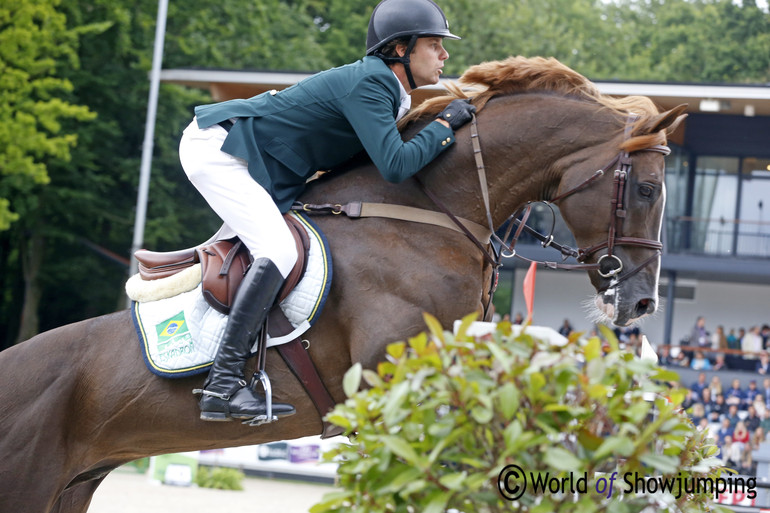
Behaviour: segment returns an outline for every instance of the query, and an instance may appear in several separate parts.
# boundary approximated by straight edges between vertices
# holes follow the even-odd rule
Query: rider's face
[[[410,67],[415,83],[418,87],[438,83],[445,60],[450,56],[443,46],[441,37],[422,37],[417,39],[416,43],[410,56]]]

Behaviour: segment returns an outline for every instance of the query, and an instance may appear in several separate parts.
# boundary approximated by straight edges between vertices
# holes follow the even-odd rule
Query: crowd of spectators
[[[690,386],[687,397],[683,405],[689,413],[692,421],[699,429],[707,430],[720,449],[720,455],[725,465],[745,475],[756,475],[756,463],[752,461],[752,452],[758,449],[760,443],[764,442],[770,429],[770,377],[764,378],[760,387],[756,380],[750,380],[747,387],[742,387],[740,379],[733,379],[729,385],[723,384],[719,375],[713,375],[710,381],[702,371],[695,382]]]
[[[748,328],[730,328],[726,334],[724,326],[717,326],[713,333],[707,329],[705,317],[698,317],[691,333],[680,341],[680,347],[663,347],[659,353],[660,364],[687,367],[697,370],[710,370],[733,369],[753,371],[770,375],[770,324],[757,324]]]
[[[684,406],[689,413],[692,421],[700,429],[708,430],[720,449],[720,455],[725,465],[745,475],[756,475],[756,462],[752,461],[752,452],[757,450],[770,432],[770,334],[770,326],[758,324],[749,328],[731,328],[726,333],[723,326],[717,326],[713,333],[707,329],[705,317],[698,317],[690,334],[680,341],[680,347],[662,347],[658,354],[660,365],[685,367],[699,371],[718,371],[722,370],[745,371],[749,384],[744,388],[738,378],[724,383],[719,373],[713,373],[709,381],[704,372],[699,372],[697,380],[691,384]]]

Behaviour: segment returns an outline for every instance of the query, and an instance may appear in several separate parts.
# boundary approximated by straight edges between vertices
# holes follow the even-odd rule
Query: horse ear
[[[650,134],[665,130],[667,134],[673,133],[676,129],[687,116],[684,112],[687,108],[687,104],[682,104],[670,110],[651,118],[643,124],[635,131],[637,135]]]

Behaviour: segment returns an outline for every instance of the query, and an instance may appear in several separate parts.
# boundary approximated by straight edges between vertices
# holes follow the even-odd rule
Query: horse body
[[[156,454],[264,443],[322,433],[319,416],[299,383],[275,352],[268,351],[267,372],[272,379],[275,400],[296,405],[297,414],[254,429],[238,423],[200,422],[197,401],[190,391],[201,386],[204,376],[170,380],[154,376],[144,366],[128,310],[52,330],[0,353],[1,401],[0,418],[0,513],[23,511],[34,513],[83,513],[94,490],[111,469],[129,461]],[[464,235],[445,228],[380,218],[352,219],[329,215],[315,220],[328,238],[334,261],[334,281],[323,314],[307,335],[312,359],[335,401],[343,401],[342,376],[355,361],[371,368],[384,358],[386,344],[423,331],[422,311],[431,313],[445,326],[486,304],[491,270],[478,249]],[[490,100],[479,113],[478,124],[488,180],[493,222],[498,226],[525,201],[549,199],[607,164],[625,141],[623,121],[618,113],[592,102],[552,93],[505,94]],[[450,207],[454,214],[485,225],[487,220],[467,126],[457,132],[457,143],[419,174],[426,187]],[[302,199],[307,202],[336,203],[366,201],[398,204],[436,210],[434,205],[412,180],[399,185],[385,183],[371,163],[313,183]],[[568,197],[560,207],[579,244],[600,243],[610,218],[610,182],[602,179],[585,192]],[[663,158],[659,155],[635,154],[635,183],[651,183],[660,191],[655,199],[629,199],[628,235],[658,239],[662,209]],[[658,266],[656,261],[613,289],[612,297],[597,295],[597,306],[611,304],[616,323],[639,317],[639,303],[655,308]],[[650,117],[646,133],[655,133],[675,123],[678,112]],[[651,251],[640,248],[621,248],[616,252],[631,263],[643,261]],[[588,272],[596,288],[608,280]]]

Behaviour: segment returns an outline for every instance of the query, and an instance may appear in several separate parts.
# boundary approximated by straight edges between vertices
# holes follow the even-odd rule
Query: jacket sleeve
[[[341,102],[341,109],[370,157],[384,178],[389,182],[398,183],[412,176],[434,159],[454,142],[453,131],[439,123],[430,122],[427,126],[407,142],[403,141],[396,125],[394,111],[394,99],[392,87],[387,81],[395,78],[382,74],[372,74],[362,78],[359,82]]]

